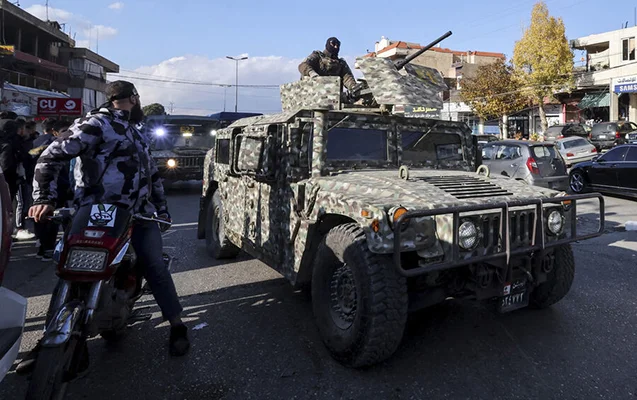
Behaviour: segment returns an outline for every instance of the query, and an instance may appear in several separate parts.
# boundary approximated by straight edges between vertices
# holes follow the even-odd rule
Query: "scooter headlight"
[[[80,249],[71,249],[65,265],[66,270],[81,272],[100,272],[104,270],[106,266],[107,256],[107,252],[103,251]]]

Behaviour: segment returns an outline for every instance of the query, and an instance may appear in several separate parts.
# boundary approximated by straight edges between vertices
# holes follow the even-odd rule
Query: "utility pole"
[[[170,107],[170,114],[173,114],[173,108],[174,104],[172,101],[169,103]]]
[[[236,90],[235,97],[235,112],[237,112],[238,108],[238,65],[239,61],[248,59],[247,55],[246,57],[237,58],[229,56],[225,57],[236,62],[236,73],[235,86]]]

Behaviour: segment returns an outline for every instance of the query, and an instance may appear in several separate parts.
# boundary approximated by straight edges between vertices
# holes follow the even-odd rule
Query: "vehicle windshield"
[[[569,140],[562,142],[563,146],[565,149],[569,149],[577,147],[586,146],[590,143],[584,139],[572,139],[574,140]]]
[[[327,160],[387,160],[387,132],[382,130],[351,128],[333,128],[328,132],[327,151]]]
[[[631,132],[637,130],[637,124],[636,124],[632,122],[626,122],[620,125],[620,132],[625,132],[623,133]]]
[[[450,133],[429,133],[402,131],[403,160],[412,162],[439,161],[464,161],[461,139],[459,135]]]
[[[219,128],[217,121],[213,120],[208,121],[200,119],[178,118],[167,118],[164,120],[150,119],[144,126],[143,131],[151,138],[151,150],[207,150],[213,147],[214,143],[214,131]]]

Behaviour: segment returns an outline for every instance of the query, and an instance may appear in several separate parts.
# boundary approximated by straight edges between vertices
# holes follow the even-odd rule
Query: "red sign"
[[[37,99],[37,114],[40,116],[55,116],[72,115],[77,116],[82,114],[82,100],[79,98],[45,98],[41,97]]]

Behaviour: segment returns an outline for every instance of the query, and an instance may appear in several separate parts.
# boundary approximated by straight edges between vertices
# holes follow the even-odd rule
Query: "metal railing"
[[[556,197],[548,199],[538,199],[507,202],[450,207],[439,209],[409,211],[399,217],[394,226],[394,251],[393,255],[395,267],[400,274],[406,277],[412,277],[431,272],[454,268],[466,265],[483,262],[499,258],[506,257],[507,264],[512,256],[545,249],[576,241],[589,239],[600,236],[604,231],[605,220],[604,209],[604,199],[601,194],[596,193],[587,195],[577,195]],[[404,224],[413,218],[438,216],[440,215],[452,215],[452,225],[453,239],[451,244],[452,252],[450,260],[409,269],[403,269],[401,255],[401,232]],[[460,259],[459,232],[461,213],[484,211],[489,210],[500,213],[499,235],[502,249],[491,254],[480,255],[464,259]],[[531,244],[514,249],[511,248],[510,226],[510,208],[529,206],[535,206],[532,239]],[[570,206],[562,208],[566,213],[570,213],[570,226],[562,229],[570,229],[571,236],[547,242],[545,232],[546,223],[543,210],[545,204],[563,204],[570,201]],[[577,236],[577,200],[599,199],[599,227],[594,233]]]

